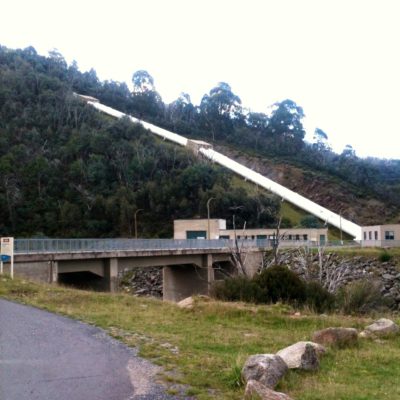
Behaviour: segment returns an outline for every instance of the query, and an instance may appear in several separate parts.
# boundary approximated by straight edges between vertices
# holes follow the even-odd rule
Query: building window
[[[288,240],[292,240],[292,235],[288,235]]]
[[[265,235],[257,235],[257,239],[267,239],[267,236]]]
[[[230,239],[229,235],[221,235],[220,234],[219,239],[229,240]]]
[[[367,232],[364,231],[364,240],[367,240]]]
[[[394,231],[385,231],[385,240],[394,240]]]
[[[368,234],[369,240],[372,240],[372,233],[370,230]]]
[[[303,240],[306,241],[308,240],[308,235],[306,234],[303,235]]]
[[[186,231],[186,238],[189,239],[206,239],[207,235],[207,232],[205,231]]]
[[[297,241],[300,240],[300,235],[298,234],[296,234],[296,239]]]
[[[378,231],[375,231],[374,234],[374,239],[377,240],[378,240]]]

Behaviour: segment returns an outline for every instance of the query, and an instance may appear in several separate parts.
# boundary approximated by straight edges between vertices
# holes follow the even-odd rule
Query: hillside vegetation
[[[353,317],[337,315],[316,315],[302,310],[300,316],[289,306],[280,304],[265,306],[246,305],[241,303],[226,303],[197,299],[193,309],[180,309],[175,305],[152,299],[139,298],[120,294],[116,295],[87,292],[2,278],[0,282],[0,296],[49,310],[99,326],[131,346],[139,346],[141,355],[165,367],[163,379],[169,386],[170,394],[181,393],[184,399],[194,395],[200,400],[213,399],[242,399],[244,389],[240,385],[240,371],[246,358],[251,354],[275,352],[298,341],[309,340],[313,331],[332,326],[343,326],[361,329],[373,320],[369,317]],[[291,372],[279,383],[278,389],[298,400],[370,400],[374,399],[389,400],[400,398],[400,388],[398,381],[400,374],[400,338],[396,337],[382,341],[362,340],[357,347],[342,349],[330,349],[321,361],[320,369],[317,373]]]
[[[240,205],[244,207],[237,215],[238,227],[247,221],[247,227],[274,226],[280,212],[280,200],[262,191],[248,191],[225,170],[196,159],[185,150],[158,140],[141,128],[124,121],[116,121],[101,115],[75,98],[73,92],[96,96],[102,103],[152,122],[187,136],[212,142],[216,148],[298,192],[358,223],[399,222],[400,190],[400,160],[359,159],[349,147],[340,155],[331,152],[323,130],[317,130],[315,144],[304,142],[303,109],[291,100],[285,100],[272,106],[269,114],[253,113],[243,108],[239,98],[226,83],[220,83],[204,96],[199,106],[192,105],[189,95],[184,94],[170,104],[165,104],[156,90],[153,78],[145,70],[133,73],[133,91],[124,83],[99,80],[94,70],[82,73],[75,62],[68,66],[61,54],[54,51],[47,57],[38,55],[32,47],[17,51],[0,46],[0,234],[20,236],[71,236],[78,237],[133,236],[133,212],[143,209],[139,215],[139,235],[145,237],[167,237],[172,235],[172,219],[179,218],[206,217],[206,201],[211,197],[218,199],[212,205],[212,215],[232,221],[230,207]],[[301,219],[291,207],[282,209],[284,218],[286,209],[292,217],[286,223],[297,224]]]
[[[127,120],[115,120],[102,115],[73,96],[74,85],[82,90],[94,80],[95,87],[102,87],[92,73],[82,74],[72,66],[68,67],[60,56],[55,54],[48,58],[38,56],[32,48],[19,51],[0,48],[0,235],[80,237],[105,237],[132,236],[134,232],[134,212],[140,209],[138,231],[140,237],[172,237],[173,219],[206,215],[206,203],[209,197],[216,197],[213,207],[213,214],[230,219],[231,213],[230,207],[239,204],[244,206],[244,210],[238,218],[252,226],[273,223],[279,210],[279,202],[264,193],[248,193],[243,189],[232,184],[232,175],[215,166],[198,160],[188,151],[155,138],[139,125],[134,125]]]

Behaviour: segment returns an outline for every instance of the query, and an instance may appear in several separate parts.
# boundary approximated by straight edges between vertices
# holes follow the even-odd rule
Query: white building
[[[208,239],[227,239],[234,240],[235,231],[232,229],[226,229],[226,220],[222,219],[187,219],[183,220],[174,220],[174,239]],[[283,241],[307,242],[324,243],[328,240],[328,228],[319,229],[309,228],[281,228],[279,235]],[[259,228],[255,229],[242,229],[236,228],[236,235],[238,239],[256,240],[259,239],[274,239],[276,236],[276,229]]]

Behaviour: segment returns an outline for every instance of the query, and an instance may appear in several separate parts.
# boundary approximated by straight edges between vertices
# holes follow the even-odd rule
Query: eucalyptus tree
[[[148,117],[152,118],[156,120],[164,115],[164,104],[160,95],[156,90],[153,77],[145,70],[138,70],[133,74],[132,79],[133,88],[132,97],[132,111],[137,114],[139,118]]]
[[[230,85],[224,82],[219,82],[217,86],[211,89],[209,93],[204,95],[201,101],[200,108],[201,116],[204,118],[206,127],[211,130],[213,140],[226,136],[233,131],[235,120],[240,119],[242,115],[241,101],[239,97],[233,93]]]
[[[302,107],[298,106],[294,101],[287,99],[283,101],[275,103],[272,108],[272,113],[269,120],[268,131],[269,134],[274,137],[280,151],[284,153],[293,154],[299,150],[300,150],[303,145],[303,140],[305,135],[305,131],[303,126],[302,121],[305,116]]]
[[[192,104],[191,99],[189,94],[185,93],[181,93],[179,97],[174,101],[168,105],[168,118],[172,123],[174,129],[179,129],[180,125],[186,126],[194,123],[196,116],[196,107]]]

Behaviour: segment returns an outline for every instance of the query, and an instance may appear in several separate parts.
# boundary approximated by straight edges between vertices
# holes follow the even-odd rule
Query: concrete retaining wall
[[[27,263],[14,263],[14,274],[16,277],[20,277],[41,282],[47,283],[51,281],[51,264],[48,262],[31,262]],[[4,272],[8,274],[10,273],[10,264],[5,262],[4,267]]]

